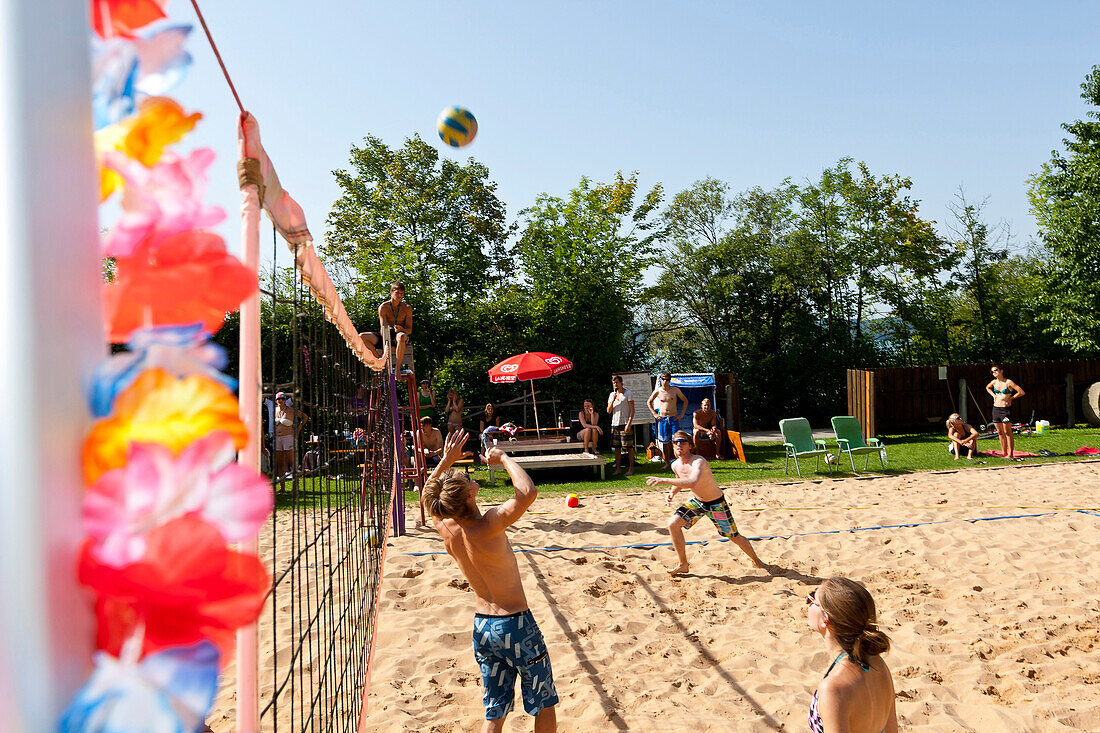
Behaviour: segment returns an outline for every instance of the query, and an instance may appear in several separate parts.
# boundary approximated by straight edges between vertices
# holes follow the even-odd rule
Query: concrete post
[[[968,406],[967,383],[965,379],[961,378],[958,383],[959,395],[958,403],[959,405],[959,414],[964,423],[968,422]]]
[[[95,365],[106,356],[100,304],[102,281],[97,225],[98,188],[92,138],[88,3],[75,0],[0,0],[0,384],[6,389],[0,435],[5,457],[0,463],[0,653],[0,731],[56,731],[58,716],[89,672],[94,638],[91,598],[76,583],[76,561],[83,534],[79,515],[83,489],[79,462],[80,446],[92,422],[82,387]]]
[[[1066,404],[1067,418],[1066,427],[1071,428],[1076,424],[1075,413],[1076,402],[1074,398],[1074,378],[1072,373],[1065,374],[1066,387],[1065,400]]]

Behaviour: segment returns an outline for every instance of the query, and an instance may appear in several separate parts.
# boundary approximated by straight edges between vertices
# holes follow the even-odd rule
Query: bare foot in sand
[[[682,564],[676,568],[667,570],[671,576],[677,576],[686,575],[689,570],[689,566],[686,564]]]

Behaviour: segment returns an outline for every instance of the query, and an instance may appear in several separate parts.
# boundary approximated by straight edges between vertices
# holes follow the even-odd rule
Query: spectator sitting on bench
[[[701,408],[693,412],[693,437],[696,447],[700,447],[701,442],[712,442],[714,449],[714,457],[721,460],[721,433],[718,415],[712,408],[710,398],[704,398],[701,403]]]
[[[433,427],[432,417],[426,416],[420,419],[420,426],[419,435],[421,448],[425,461],[425,465],[431,467],[438,465],[444,449],[444,443],[442,435],[439,429]]]
[[[582,451],[589,452],[588,444],[591,444],[591,453],[595,454],[598,452],[597,445],[598,439],[604,431],[598,426],[599,415],[595,412],[593,401],[586,398],[583,403],[583,408],[578,414],[578,420],[582,429],[578,432],[577,437],[583,444]]]
[[[489,439],[490,434],[497,431],[503,422],[503,418],[498,413],[492,403],[487,403],[484,408],[483,415],[480,421],[479,432],[485,453],[488,453]]]

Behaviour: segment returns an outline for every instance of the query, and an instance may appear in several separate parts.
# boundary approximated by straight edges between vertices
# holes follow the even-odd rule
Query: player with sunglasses
[[[689,570],[683,529],[691,527],[704,515],[709,517],[721,534],[739,547],[754,563],[758,568],[767,568],[754,551],[748,539],[739,534],[730,509],[706,459],[692,453],[693,444],[690,434],[682,430],[674,433],[671,440],[676,458],[672,465],[674,478],[650,476],[646,479],[647,486],[666,484],[671,487],[665,501],[670,507],[676,494],[683,489],[690,489],[693,495],[687,502],[678,508],[667,524],[680,564],[668,572],[672,575],[684,575]]]
[[[679,424],[685,413],[689,402],[687,398],[680,389],[671,384],[671,373],[664,372],[659,375],[658,384],[648,399],[646,404],[655,418],[656,436],[657,447],[661,450],[666,462],[666,467],[670,467],[671,459],[665,447],[671,442],[673,433],[679,430]],[[678,406],[682,400],[683,406]]]

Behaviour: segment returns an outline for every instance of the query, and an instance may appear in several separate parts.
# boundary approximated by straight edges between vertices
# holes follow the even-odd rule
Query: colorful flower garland
[[[202,118],[162,95],[182,79],[192,59],[182,48],[191,27],[162,23],[146,33],[148,25],[166,18],[167,0],[91,0],[93,28],[93,112],[103,201],[121,189],[121,216],[103,240],[103,255],[115,258],[115,278],[105,287],[105,317],[111,342],[128,344],[129,352],[110,357],[95,373],[88,398],[92,412],[98,419],[84,442],[81,465],[88,486],[82,511],[87,537],[79,559],[78,580],[94,592],[98,650],[93,673],[71,702],[60,722],[61,731],[201,731],[217,690],[218,670],[233,653],[234,630],[257,619],[271,582],[259,557],[234,551],[229,545],[254,538],[274,506],[270,485],[263,476],[234,462],[247,438],[239,417],[234,380],[218,371],[227,364],[224,350],[208,341],[226,316],[258,288],[256,275],[226,251],[224,240],[205,229],[225,219],[223,210],[202,203],[214,151],[204,148],[183,156],[170,150]]]

